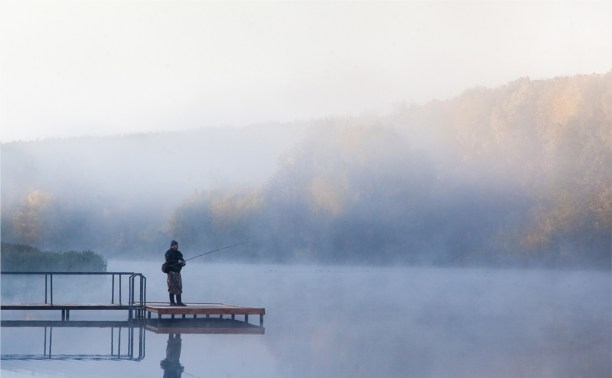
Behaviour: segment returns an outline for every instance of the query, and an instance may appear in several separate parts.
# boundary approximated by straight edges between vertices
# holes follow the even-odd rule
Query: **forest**
[[[336,117],[299,122],[258,125],[229,129],[206,127],[180,132],[17,142],[2,144],[2,242],[32,245],[42,249],[93,250],[107,257],[159,259],[171,239],[179,240],[185,257],[239,242],[248,243],[230,252],[211,256],[211,260],[222,259],[251,262],[538,267],[611,269],[612,245],[612,71],[604,75],[580,75],[543,80],[519,79],[497,88],[473,88],[456,97],[422,104],[400,104],[392,114]]]

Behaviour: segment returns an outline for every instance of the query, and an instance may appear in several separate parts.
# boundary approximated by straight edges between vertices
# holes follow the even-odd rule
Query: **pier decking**
[[[248,323],[248,319],[249,315],[259,315],[260,325],[263,325],[263,317],[265,314],[265,308],[259,308],[238,306],[229,304],[219,303],[188,303],[187,306],[172,306],[167,303],[159,302],[149,302],[144,306],[144,310],[147,314],[148,318],[151,318],[152,313],[156,313],[159,320],[163,315],[169,315],[172,319],[177,315],[181,315],[184,319],[188,314],[197,319],[198,315],[207,317],[218,315],[222,320],[225,315],[230,316],[233,321],[236,315],[244,316],[245,323]]]
[[[124,310],[133,311],[138,309],[141,307],[132,306],[125,304],[102,304],[94,303],[66,304],[32,303],[23,303],[19,304],[1,304],[1,310],[57,310],[61,311],[61,320],[70,320],[70,310]]]

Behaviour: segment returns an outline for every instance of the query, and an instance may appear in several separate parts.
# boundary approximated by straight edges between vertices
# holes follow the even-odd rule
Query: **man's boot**
[[[174,295],[173,294],[169,294],[170,304],[171,305],[173,306],[177,304],[176,303],[174,299]],[[179,297],[180,299],[180,296]]]
[[[179,293],[177,296],[177,305],[180,306],[187,306],[183,303],[182,302],[181,296]]]

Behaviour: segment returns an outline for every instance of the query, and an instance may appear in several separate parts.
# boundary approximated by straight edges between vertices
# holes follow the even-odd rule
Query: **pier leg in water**
[[[174,295],[173,294],[169,294],[170,304],[171,305],[176,305],[176,303],[174,299]],[[179,301],[180,303],[180,299],[178,299]],[[178,296],[179,298],[181,297],[179,296]]]
[[[181,294],[177,294],[177,305],[180,306],[186,306],[182,301]]]

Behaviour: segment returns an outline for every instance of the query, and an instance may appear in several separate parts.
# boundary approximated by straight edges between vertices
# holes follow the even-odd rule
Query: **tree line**
[[[612,237],[612,72],[604,75],[584,75],[536,81],[520,79],[498,88],[474,88],[451,100],[401,107],[394,113],[386,116],[331,118],[313,122],[303,129],[301,140],[285,149],[270,177],[258,183],[225,183],[197,188],[164,214],[154,212],[154,205],[135,208],[129,200],[110,203],[102,194],[72,197],[36,185],[12,198],[2,217],[2,235],[23,243],[63,245],[73,240],[111,255],[124,248],[141,257],[160,251],[171,238],[180,240],[182,247],[206,249],[244,241],[250,242],[231,255],[248,261],[377,264],[417,264],[594,267],[610,268]],[[191,175],[207,175],[208,164],[204,161],[191,166]]]
[[[30,246],[2,242],[0,251],[2,271],[22,272],[105,272],[107,267],[106,259],[102,256],[91,251],[42,251],[37,248]]]

